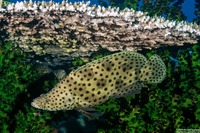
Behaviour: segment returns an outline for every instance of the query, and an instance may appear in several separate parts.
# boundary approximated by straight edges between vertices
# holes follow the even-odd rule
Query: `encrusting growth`
[[[99,6],[89,6],[90,2],[75,2],[74,4],[63,1],[61,4],[52,2],[33,2],[31,0],[28,2],[20,2],[4,5],[1,1],[0,12],[0,32],[2,32],[1,37],[5,39],[13,41],[16,43],[26,51],[31,52],[33,51],[37,54],[41,55],[45,54],[58,55],[88,56],[93,52],[103,48],[107,49],[110,51],[137,51],[143,49],[147,49],[158,48],[164,46],[171,46],[173,45],[182,46],[184,42],[192,44],[197,43],[200,32],[199,26],[195,23],[190,23],[182,21],[180,22],[166,20],[165,18],[157,16],[151,17],[146,13],[132,9],[125,8],[124,10],[119,10],[119,8],[112,8],[110,7],[106,8]],[[4,33],[8,33],[9,38],[5,38]]]

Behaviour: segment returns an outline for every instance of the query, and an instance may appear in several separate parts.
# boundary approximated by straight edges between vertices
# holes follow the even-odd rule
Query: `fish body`
[[[52,111],[61,110],[70,110],[75,109],[86,115],[91,115],[86,111],[95,111],[92,107],[99,105],[103,103],[111,98],[125,97],[133,95],[141,91],[142,87],[142,82],[160,83],[165,78],[166,72],[166,68],[164,63],[158,55],[154,55],[148,60],[142,54],[135,52],[126,51],[107,56],[103,58],[93,61],[73,71],[65,78],[60,81],[52,90],[45,94],[33,100],[32,105],[34,107],[40,109]]]

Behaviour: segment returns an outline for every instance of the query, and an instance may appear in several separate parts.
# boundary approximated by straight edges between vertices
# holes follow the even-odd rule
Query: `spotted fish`
[[[48,67],[44,65],[36,65],[34,69],[37,71],[38,75],[42,76],[46,74],[48,74],[52,72],[53,72],[53,73],[56,77],[58,80],[59,81],[63,79],[65,76],[66,78],[66,74],[65,70],[61,69],[56,70],[52,70]]]
[[[42,76],[43,75],[50,73],[52,70],[48,67],[44,65],[36,65],[34,69],[35,70],[37,71],[38,75]]]
[[[142,54],[135,52],[126,51],[107,56],[103,58],[93,61],[71,72],[67,77],[62,80],[50,91],[46,94],[44,94],[37,98],[32,101],[32,106],[36,108],[50,111],[63,110],[77,110],[90,118],[92,118],[100,114],[95,112],[95,111],[92,107],[99,105],[112,98],[127,97],[136,94],[141,91],[142,87],[142,82],[159,83],[163,81],[165,77],[166,73],[166,67],[163,61],[158,55],[154,55],[148,60]]]

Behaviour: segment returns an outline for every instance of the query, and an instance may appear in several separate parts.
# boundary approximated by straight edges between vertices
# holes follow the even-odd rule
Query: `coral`
[[[190,24],[183,22],[168,21],[159,17],[151,17],[141,20],[147,15],[141,12],[134,12],[135,21],[125,20],[125,17],[119,17],[113,16],[105,17],[101,16],[96,18],[88,15],[84,12],[79,10],[75,11],[67,11],[61,10],[45,12],[38,10],[32,11],[31,6],[31,1],[29,7],[27,2],[25,5],[31,9],[27,11],[2,10],[9,6],[0,4],[0,35],[0,39],[8,39],[7,35],[21,47],[28,51],[34,51],[38,54],[45,54],[49,53],[55,56],[60,54],[74,56],[80,55],[89,57],[89,53],[103,47],[113,50],[128,50],[128,46],[127,40],[113,40],[115,44],[110,44],[109,36],[113,35],[121,39],[132,37],[133,31],[124,35],[115,35],[114,32],[128,32],[131,26],[142,26],[135,30],[134,39],[131,43],[130,48],[140,48],[140,44],[144,39],[144,45],[150,38],[149,47],[151,48],[162,45],[176,45],[184,43],[196,43],[198,39],[199,26],[195,24]],[[200,125],[200,82],[200,74],[199,70],[200,66],[200,48],[199,43],[187,49],[181,47],[176,48],[175,52],[167,49],[152,50],[145,55],[149,57],[155,53],[161,56],[167,66],[167,77],[162,84],[157,85],[145,84],[143,90],[139,94],[125,98],[116,99],[112,99],[100,106],[96,107],[105,114],[96,121],[99,133],[112,132],[174,132],[177,128],[194,129],[199,129]],[[26,56],[18,49],[14,48],[11,43],[1,43],[0,52],[0,95],[1,99],[0,104],[0,131],[5,132],[52,132],[54,129],[50,126],[52,121],[57,122],[68,119],[68,115],[78,115],[72,111],[51,112],[43,111],[39,112],[30,105],[32,99],[42,93],[48,92],[57,82],[57,79],[49,79],[50,75],[43,76],[39,80],[35,81],[38,75],[32,71],[31,65],[24,62]],[[61,17],[57,17],[60,15],[66,15],[68,12],[71,19],[75,17],[78,22],[82,20],[82,26],[73,21],[61,21]],[[170,61],[169,57],[174,55],[179,50],[176,58],[179,62],[180,67],[174,68]],[[195,22],[199,25],[199,2],[196,0],[197,16]],[[180,20],[175,13],[166,16],[171,20]],[[154,23],[153,29],[144,29],[145,23]],[[136,5],[132,5],[132,2],[127,0],[125,5],[136,10]],[[75,65],[82,65],[82,60],[77,59]],[[163,42],[154,38],[160,31],[158,38],[162,38]],[[46,10],[47,5],[43,2],[41,8]],[[163,23],[167,25],[165,28],[157,28]],[[105,55],[98,54],[91,57],[98,58]],[[125,8],[124,15],[127,15],[130,10]],[[145,36],[140,36],[143,31],[149,34]],[[62,26],[66,23],[67,27],[64,32]],[[87,33],[81,30],[85,27],[86,23]],[[95,34],[91,39],[85,36]],[[34,28],[41,32],[35,34]],[[73,8],[73,4],[68,4],[68,7]],[[185,19],[181,12],[180,15],[181,19]],[[119,10],[116,8],[112,8],[113,12]],[[11,17],[5,19],[3,18],[7,11],[6,17]],[[194,32],[186,33],[188,29]],[[99,30],[92,31],[91,27]],[[122,10],[123,5],[118,4]],[[135,17],[137,14],[142,14],[141,16]],[[13,28],[14,33],[8,29]],[[33,16],[33,20],[27,18]],[[177,38],[180,42],[176,44]],[[141,50],[146,46],[142,45]],[[96,10],[101,9],[97,6]],[[151,12],[150,7],[147,11]],[[41,16],[45,16],[50,15],[46,18]],[[13,8],[14,4],[9,7]],[[176,13],[180,10],[177,8]],[[59,7],[55,3],[55,7]],[[169,12],[173,12],[172,8]],[[155,14],[159,13],[155,10]],[[102,12],[105,9],[101,8]],[[22,17],[20,21],[19,16]],[[7,24],[13,22],[8,26]],[[80,29],[73,29],[78,27]]]
[[[199,27],[196,23],[180,22],[172,20],[171,21],[159,16],[148,16],[146,12],[136,11],[132,9],[125,8],[123,11],[118,8],[110,8],[112,7],[105,8],[100,6],[96,7],[94,6],[90,7],[89,3],[79,2],[74,4],[63,2],[61,4],[49,2],[49,3],[42,2],[34,3],[31,0],[29,3],[25,2],[18,2],[15,4],[11,4],[7,5],[5,10],[2,6],[1,8],[0,15],[0,24],[1,38],[14,41],[16,43],[27,52],[34,52],[39,55],[46,54],[56,55],[85,56],[90,56],[91,53],[100,49],[104,48],[110,51],[136,51],[144,49],[149,49],[175,45],[180,46],[184,43],[188,43],[192,44],[197,43],[198,37],[200,34]],[[176,16],[177,20],[184,19],[184,17]],[[144,8],[149,12],[150,8]],[[157,9],[157,4],[154,8]],[[172,13],[171,16],[175,16]],[[133,6],[135,9],[136,5]]]
[[[72,63],[74,67],[75,66],[81,66],[90,62],[93,60],[97,60],[98,59],[106,56],[111,54],[112,53],[104,49],[102,50],[98,50],[100,51],[93,52],[89,58],[80,58],[80,57],[73,59]]]

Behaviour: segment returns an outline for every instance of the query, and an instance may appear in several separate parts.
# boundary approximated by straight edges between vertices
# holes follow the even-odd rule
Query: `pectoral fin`
[[[89,119],[94,120],[95,118],[103,115],[103,113],[99,111],[94,110],[96,109],[90,108],[92,109],[87,109],[88,111],[83,110],[81,109],[77,109],[77,111],[78,111]]]
[[[75,102],[74,103],[75,109],[85,116],[89,119],[93,120],[97,117],[99,117],[103,115],[103,113],[94,109],[95,108],[84,108],[79,105],[79,103]]]

